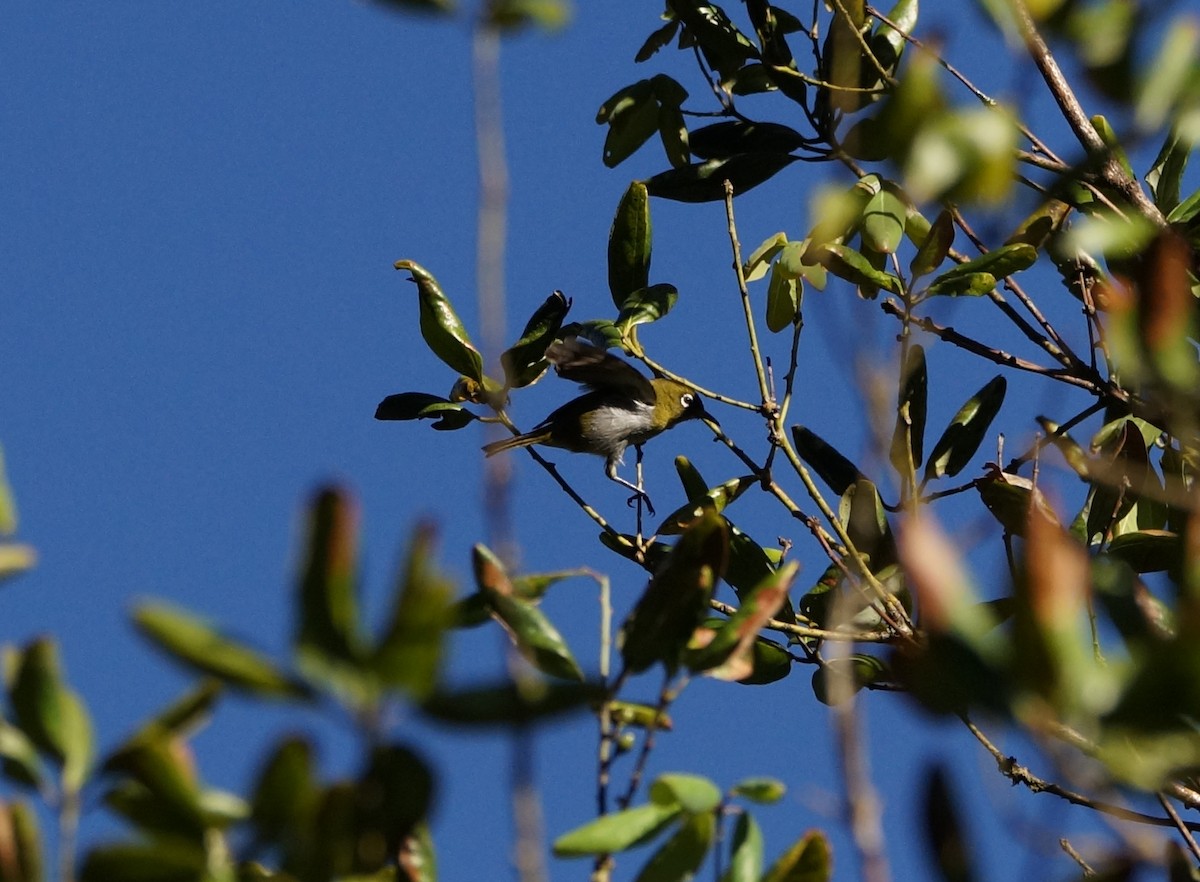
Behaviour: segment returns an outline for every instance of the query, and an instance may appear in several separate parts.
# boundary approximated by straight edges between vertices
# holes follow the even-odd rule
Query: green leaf
[[[535,25],[550,31],[557,30],[565,26],[570,18],[570,5],[564,0],[490,0],[485,9],[485,20],[487,24],[505,30],[515,30],[528,25]]]
[[[1180,202],[1182,180],[1191,152],[1191,145],[1182,139],[1174,127],[1168,134],[1157,156],[1145,177],[1153,193],[1156,206],[1165,214],[1170,213]]]
[[[691,880],[711,848],[716,829],[716,818],[712,812],[684,817],[675,833],[660,846],[643,867],[634,882],[685,882]]]
[[[723,574],[728,556],[728,532],[723,518],[710,507],[688,529],[672,549],[666,560],[657,570],[621,629],[621,651],[628,671],[637,673],[660,661],[673,671],[690,636],[705,614],[717,579]]]
[[[912,344],[908,351],[902,373],[897,403],[897,417],[889,454],[890,462],[900,475],[909,475],[909,469],[919,467],[923,461],[924,439],[927,411],[928,376],[924,349],[918,344]]]
[[[758,51],[752,42],[736,28],[720,7],[704,3],[671,3],[669,7],[682,22],[688,36],[694,39],[709,66],[718,72],[723,82],[734,74],[746,61],[758,57]]]
[[[1196,70],[1200,54],[1200,25],[1187,17],[1180,17],[1169,26],[1154,60],[1146,66],[1147,74],[1139,89],[1135,109],[1135,120],[1142,131],[1154,131],[1164,124],[1176,104],[1195,83]]]
[[[665,805],[651,802],[647,804],[602,816],[558,837],[553,844],[553,853],[559,857],[580,857],[621,852],[633,846],[649,840],[679,816],[683,810],[676,804]]]
[[[18,725],[33,744],[62,764],[63,787],[71,792],[77,792],[86,780],[94,749],[91,721],[80,697],[68,687],[63,676],[56,646],[49,638],[40,638],[28,644],[21,652],[10,688],[10,698]]]
[[[669,773],[658,776],[650,787],[649,796],[651,801],[663,805],[678,805],[688,814],[712,813],[720,804],[722,796],[720,789],[710,780],[704,777],[692,774],[676,773]]]
[[[986,384],[960,408],[935,445],[927,463],[924,480],[957,475],[967,464],[979,448],[990,425],[1003,403],[1007,386],[1006,378],[998,375]]]
[[[789,562],[772,572],[742,598],[740,608],[716,632],[706,645],[692,649],[685,655],[685,661],[692,670],[706,672],[717,679],[740,680],[753,673],[752,649],[761,630],[783,606],[787,599],[787,594],[799,570],[798,562]]]
[[[658,127],[661,142],[668,160],[673,167],[678,168],[689,165],[691,157],[688,142],[688,133],[681,109],[676,105],[662,105],[659,111]]]
[[[627,334],[632,327],[656,321],[668,313],[678,298],[678,291],[673,285],[660,283],[635,291],[628,296],[622,305],[616,323],[617,328],[622,335]]]
[[[604,685],[595,683],[551,683],[516,686],[508,683],[451,691],[435,691],[422,705],[422,710],[439,721],[466,726],[496,726],[509,727],[515,724],[526,725],[590,707],[605,697]]]
[[[141,842],[109,843],[94,848],[87,854],[80,871],[79,882],[202,882],[209,877],[208,857],[200,843],[172,838]]]
[[[786,795],[786,785],[776,778],[758,777],[744,779],[734,786],[733,793],[753,802],[761,804],[776,804]]]
[[[653,196],[684,202],[695,203],[723,201],[725,197],[724,182],[729,179],[735,195],[740,195],[763,183],[796,160],[795,156],[783,153],[756,152],[737,154],[726,159],[716,159],[672,169],[658,174],[645,181],[648,193]]]
[[[750,255],[742,269],[746,283],[756,281],[766,275],[772,261],[788,243],[786,234],[781,231],[761,243]]]
[[[680,25],[679,20],[673,17],[667,23],[652,33],[643,44],[635,56],[635,63],[641,63],[649,59],[661,49],[670,44],[673,39]]]
[[[832,852],[827,839],[821,831],[813,830],[806,833],[779,858],[762,878],[762,882],[828,882],[832,877]]]
[[[721,882],[760,882],[763,862],[763,840],[761,830],[752,815],[743,811],[738,817],[735,825],[731,847],[731,852],[728,870],[721,876]]]
[[[472,551],[477,584],[495,620],[505,629],[516,648],[527,660],[544,673],[570,680],[583,681],[583,673],[562,636],[541,610],[515,596],[510,582],[499,559],[482,545],[477,544]]]
[[[609,128],[604,145],[603,162],[607,167],[612,168],[618,165],[639,149],[647,140],[658,132],[659,118],[659,105],[655,98],[653,84],[648,80],[644,80],[620,91],[603,104],[597,117],[597,122],[608,122]]]
[[[898,186],[890,181],[884,181],[880,189],[869,200],[863,212],[863,242],[874,251],[886,254],[892,254],[903,239],[907,210],[907,205],[902,192]]]
[[[405,561],[398,574],[391,614],[375,650],[372,667],[388,685],[402,689],[417,701],[425,699],[436,686],[441,661],[444,629],[449,626],[454,586],[438,569],[433,558],[435,535],[431,525],[422,524],[414,531]]]
[[[797,454],[816,471],[818,475],[839,497],[862,476],[862,472],[850,461],[834,448],[813,432],[805,427],[797,425],[792,427],[792,435]]]
[[[357,631],[357,550],[358,516],[351,496],[339,487],[326,487],[316,494],[309,507],[307,541],[296,592],[296,618],[294,644],[299,658],[310,659],[322,665],[353,662],[361,653],[361,641]]]
[[[787,126],[775,123],[750,122],[743,120],[729,120],[702,127],[690,133],[689,142],[692,154],[701,159],[724,159],[737,154],[757,152],[780,153],[790,153],[804,146],[806,142],[804,136]]]
[[[983,272],[958,273],[941,277],[936,280],[926,289],[925,294],[929,296],[981,296],[989,293],[995,289],[997,280],[991,273]]]
[[[360,870],[375,871],[388,865],[398,853],[404,841],[427,816],[433,798],[434,782],[432,773],[422,758],[406,745],[393,743],[376,746],[371,752],[367,765],[357,781],[358,800],[355,822],[357,839],[356,862]]]
[[[967,882],[978,877],[972,864],[972,849],[966,840],[959,810],[955,804],[943,768],[939,764],[930,770],[926,780],[924,806],[925,823],[924,830],[927,843],[943,879]]]
[[[1168,571],[1176,568],[1180,563],[1183,548],[1180,535],[1170,531],[1154,529],[1125,533],[1114,538],[1107,547],[1108,554],[1127,563],[1134,572],[1139,573]]]
[[[6,777],[16,784],[34,789],[39,789],[45,786],[45,773],[35,745],[31,739],[23,730],[0,717],[0,764]]]
[[[648,288],[652,249],[652,227],[647,190],[643,183],[634,180],[623,195],[617,209],[609,235],[608,246],[608,284],[614,304],[620,309],[633,292]]]
[[[680,455],[675,458],[674,462],[676,470],[686,495],[689,501],[698,500],[707,495],[708,491],[708,484],[695,466],[684,456]]]
[[[894,294],[902,293],[901,281],[895,276],[875,268],[863,254],[843,244],[829,243],[818,247],[814,253],[810,248],[810,255],[829,271],[835,275],[860,287],[884,289]]]
[[[548,364],[544,357],[546,348],[553,342],[571,305],[571,301],[560,291],[556,290],[538,307],[527,322],[519,339],[501,355],[500,360],[505,373],[506,385],[510,388],[520,388],[528,386],[537,381],[547,370]]]
[[[379,403],[375,415],[376,420],[396,420],[403,421],[421,419],[434,419],[433,428],[439,430],[452,430],[462,428],[477,418],[474,413],[466,409],[462,405],[432,394],[417,392],[407,392],[389,395]]]
[[[281,740],[268,757],[258,774],[251,798],[251,819],[258,842],[285,844],[294,839],[302,839],[306,823],[315,809],[319,796],[318,783],[315,777],[311,744],[305,738],[294,736]]]
[[[655,532],[659,535],[678,535],[683,533],[695,520],[703,515],[706,509],[711,508],[719,513],[751,487],[760,482],[755,476],[743,476],[730,480],[711,488],[706,488],[698,495],[690,497],[687,503],[666,517]]]
[[[936,279],[931,288],[940,285],[948,285],[953,279],[978,273],[988,273],[996,279],[1003,278],[1033,266],[1037,260],[1037,248],[1022,241],[997,248],[972,260],[957,265],[943,273]]]
[[[937,269],[945,259],[953,243],[955,232],[953,218],[949,211],[943,210],[931,225],[928,233],[910,263],[910,272],[913,279],[930,273]]]
[[[803,290],[803,283],[801,279],[791,276],[784,271],[784,263],[780,259],[773,267],[768,287],[766,306],[766,323],[769,330],[774,334],[798,323],[801,318],[801,306]]]
[[[863,688],[886,680],[889,675],[888,667],[882,660],[868,654],[855,654],[831,659],[813,673],[812,686],[814,694],[821,703],[828,705],[839,704],[849,699]]]
[[[121,773],[129,777],[139,788],[114,791],[110,798],[110,805],[146,828],[161,833],[199,839],[211,822],[201,803],[201,791],[196,779],[190,756],[182,740],[159,732],[148,732],[127,743],[105,761],[104,770],[109,773]]]
[[[134,624],[140,632],[166,654],[193,670],[216,677],[232,686],[261,694],[287,698],[308,697],[309,691],[304,685],[281,671],[270,661],[248,646],[223,635],[197,617],[170,605],[144,601],[136,607],[133,614]]]
[[[45,877],[42,866],[42,855],[43,847],[37,821],[37,815],[27,802],[17,800],[9,803],[6,808],[11,835],[11,842],[8,847],[16,865],[9,864],[19,875],[13,877],[15,882],[41,882]]]
[[[484,380],[481,355],[471,342],[467,331],[434,277],[417,262],[409,260],[400,260],[395,263],[396,270],[407,270],[417,286],[420,310],[420,327],[422,335],[431,351],[453,370],[480,383]]]

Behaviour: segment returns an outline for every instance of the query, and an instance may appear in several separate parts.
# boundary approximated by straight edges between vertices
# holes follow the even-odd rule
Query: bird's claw
[[[627,501],[627,506],[632,507],[637,501],[644,501],[647,511],[650,516],[655,516],[655,510],[648,495],[643,491],[636,491]]]

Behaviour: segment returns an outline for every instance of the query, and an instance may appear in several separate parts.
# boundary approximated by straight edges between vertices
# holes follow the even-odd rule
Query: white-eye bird
[[[683,383],[667,378],[647,378],[622,359],[572,337],[548,346],[545,356],[561,377],[583,384],[589,391],[559,407],[528,432],[485,445],[482,449],[488,457],[505,450],[537,444],[606,457],[606,477],[634,491],[633,499],[644,498],[651,515],[655,511],[643,489],[619,476],[617,470],[629,445],[637,448],[653,437],[683,421],[708,416],[699,395]]]

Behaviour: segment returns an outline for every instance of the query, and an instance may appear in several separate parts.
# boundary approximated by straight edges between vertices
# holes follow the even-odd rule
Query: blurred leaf
[[[416,701],[424,700],[436,687],[441,659],[444,629],[449,625],[454,587],[438,569],[434,560],[435,531],[430,524],[421,524],[414,530],[407,555],[398,575],[391,614],[375,650],[372,666],[386,684],[404,690]]]
[[[935,445],[927,462],[924,480],[956,475],[962,470],[976,453],[983,440],[990,425],[1003,403],[1008,381],[999,374],[986,384],[960,408]]]
[[[398,857],[398,882],[437,882],[437,867],[434,847],[427,823],[418,823],[415,828],[403,842]]]
[[[410,260],[400,260],[395,263],[396,270],[407,270],[417,285],[420,308],[420,326],[422,335],[431,351],[455,371],[481,383],[484,379],[481,355],[471,342],[467,331],[434,277],[420,265]]]
[[[570,5],[564,0],[490,0],[484,8],[486,24],[506,30],[514,30],[527,25],[534,25],[549,30],[557,30],[563,27],[569,22],[571,15]]]
[[[812,680],[813,693],[821,703],[828,705],[836,705],[848,700],[863,688],[887,680],[890,674],[888,667],[881,659],[867,654],[854,654],[849,656],[832,658],[814,672]]]
[[[759,804],[776,804],[786,795],[786,785],[780,780],[773,778],[760,777],[744,779],[734,786],[733,793],[738,796]]]
[[[938,765],[931,769],[926,779],[924,804],[925,838],[941,877],[946,882],[966,882],[978,878],[971,859],[972,851],[965,838],[959,810],[956,806],[942,767]]]
[[[3,879],[7,882],[42,882],[45,877],[42,865],[42,842],[35,811],[24,801],[17,800],[0,805],[0,837],[4,842]]]
[[[734,155],[725,159],[715,159],[668,170],[653,176],[644,182],[648,192],[651,196],[692,203],[724,201],[724,181],[729,180],[735,195],[740,195],[761,184],[795,161],[797,157],[785,153],[755,152]]]
[[[622,196],[610,231],[608,245],[608,283],[613,302],[619,310],[632,293],[648,287],[652,247],[652,228],[648,197],[645,184],[634,180]]]
[[[14,783],[34,789],[39,789],[45,785],[44,777],[45,773],[35,745],[26,733],[6,720],[0,719],[0,761],[5,776]]]
[[[670,716],[657,706],[623,701],[609,701],[608,705],[609,713],[614,723],[621,727],[651,728],[669,730],[673,729],[673,722]]]
[[[560,291],[556,290],[538,307],[527,322],[519,339],[501,355],[501,363],[505,373],[506,385],[511,388],[521,388],[536,382],[548,368],[548,363],[544,357],[545,350],[555,338],[571,305],[571,301]]]
[[[494,618],[504,629],[520,653],[532,664],[544,673],[570,680],[583,681],[583,673],[562,636],[540,609],[516,597],[502,564],[496,556],[482,545],[477,544],[472,551],[477,584]]]
[[[816,471],[818,475],[836,494],[841,495],[862,476],[861,471],[838,451],[810,430],[802,426],[793,426],[791,431],[796,450],[799,456]]]
[[[526,724],[587,708],[603,698],[605,693],[601,684],[589,683],[548,683],[526,690],[507,683],[453,691],[435,691],[422,705],[422,709],[432,717],[442,722],[472,726],[509,726],[513,724]]]
[[[634,882],[681,882],[692,879],[711,847],[716,831],[716,818],[712,812],[683,817],[676,832],[659,847],[643,867]]]
[[[900,294],[902,290],[901,282],[897,277],[875,268],[863,254],[843,244],[830,243],[822,246],[814,252],[810,252],[820,264],[835,275],[860,287],[882,289],[894,294]]]
[[[296,591],[296,618],[294,644],[300,664],[311,662],[321,667],[341,663],[353,663],[361,652],[361,641],[358,634],[357,575],[358,514],[350,494],[339,487],[331,486],[320,489],[309,506],[307,539]]]
[[[832,877],[832,853],[828,840],[820,830],[812,830],[807,832],[797,841],[777,860],[762,878],[762,882],[828,882]]]
[[[277,668],[271,661],[245,645],[224,636],[198,618],[175,607],[163,603],[143,602],[136,607],[133,614],[134,624],[141,633],[169,656],[198,672],[211,675],[233,686],[262,694],[280,697],[305,697],[310,693],[305,686]]]
[[[148,732],[129,742],[105,760],[104,771],[123,773],[139,786],[135,788],[115,788],[109,795],[110,805],[143,827],[155,832],[200,840],[211,821],[202,804],[200,787],[196,779],[190,751],[182,739],[160,733]]]
[[[399,852],[406,839],[427,816],[433,800],[434,786],[433,775],[424,761],[413,750],[402,744],[378,745],[372,750],[366,767],[357,783],[358,800],[355,822],[357,842],[355,858],[360,870],[375,871],[387,866]]]
[[[952,215],[946,210],[942,210],[931,226],[930,230],[914,256],[910,264],[910,272],[913,279],[930,273],[937,269],[945,259],[953,243],[955,231]]]
[[[3,454],[0,449],[0,536],[12,535],[16,530],[18,522],[17,511],[13,494],[7,476]]]
[[[678,773],[667,773],[657,777],[651,784],[649,797],[652,802],[662,805],[677,805],[690,814],[711,813],[720,805],[722,797],[720,789],[710,780],[699,775]]]
[[[758,152],[777,153],[789,153],[806,145],[805,137],[788,126],[775,123],[750,122],[743,120],[729,120],[704,126],[690,133],[689,143],[692,154],[701,159],[723,159],[738,154]]]
[[[1200,61],[1200,26],[1194,20],[1181,16],[1174,21],[1165,33],[1156,58],[1145,67],[1148,74],[1140,85],[1135,108],[1135,120],[1143,131],[1155,131],[1165,123],[1174,106],[1187,89],[1194,86],[1197,66]]]
[[[383,5],[393,7],[398,11],[412,12],[412,11],[444,14],[454,12],[457,5],[451,0],[379,0]]]
[[[907,208],[903,193],[897,185],[890,181],[884,181],[879,191],[870,198],[863,212],[863,227],[862,232],[864,244],[879,253],[890,254],[894,252],[903,238]]]
[[[434,419],[433,428],[437,430],[452,430],[464,427],[477,418],[475,414],[461,405],[432,394],[417,392],[391,394],[380,402],[375,413],[375,420],[401,420]]]
[[[22,573],[35,566],[37,559],[36,551],[29,545],[5,542],[0,544],[0,581]]]
[[[1018,134],[1012,110],[996,106],[932,114],[920,120],[906,151],[904,190],[917,203],[947,198],[960,203],[998,204],[1007,198],[1015,178],[1015,159]]]
[[[673,285],[660,283],[635,291],[627,297],[621,307],[616,324],[618,331],[625,336],[633,326],[654,322],[666,315],[674,305],[678,297],[678,291]]]
[[[900,475],[906,476],[923,462],[925,425],[927,413],[928,375],[924,350],[918,343],[909,347],[903,368],[897,400],[897,416],[889,453],[890,462]]]
[[[170,705],[156,714],[140,728],[142,732],[152,729],[158,729],[174,735],[187,736],[207,723],[221,691],[221,683],[211,678],[202,681]]]
[[[673,671],[689,638],[706,613],[716,580],[723,574],[728,557],[728,532],[723,517],[710,508],[686,530],[652,578],[621,629],[620,642],[623,659],[628,670],[637,673],[660,661]]]
[[[285,853],[304,848],[309,819],[315,811],[319,795],[319,786],[314,775],[312,745],[302,737],[293,736],[282,740],[277,744],[260,769],[251,795],[251,818],[257,843],[275,843],[283,846]]]
[[[787,649],[780,643],[764,637],[758,637],[751,646],[751,655],[752,671],[737,681],[741,685],[765,685],[776,682],[790,674],[793,668],[793,659]],[[778,618],[785,618],[781,613]]]
[[[63,675],[55,643],[49,638],[42,637],[28,644],[21,653],[14,679],[10,688],[10,698],[19,726],[36,746],[62,764],[63,787],[72,792],[77,792],[86,779],[94,750],[91,721],[80,697],[67,686]]]
[[[680,815],[682,810],[677,804],[665,805],[652,802],[647,804],[604,815],[558,837],[553,844],[553,853],[558,857],[580,857],[621,852],[635,845],[648,841]]]
[[[202,846],[198,843],[171,838],[160,838],[147,842],[109,843],[93,848],[84,859],[79,878],[80,882],[205,882],[208,878],[209,861]]]
[[[758,882],[761,876],[763,861],[763,841],[761,829],[751,814],[743,812],[738,815],[734,829],[728,868],[721,878],[721,882]]]
[[[818,290],[824,290],[827,283],[827,269],[816,261],[815,256],[809,254],[811,241],[807,239],[798,242],[788,242],[781,250],[775,267],[783,277],[806,281]]]

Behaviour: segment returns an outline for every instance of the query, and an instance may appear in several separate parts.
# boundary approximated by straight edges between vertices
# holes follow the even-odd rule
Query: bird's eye
[[[681,404],[685,407],[690,407],[693,402],[694,398],[693,393],[684,393],[680,399]]]

